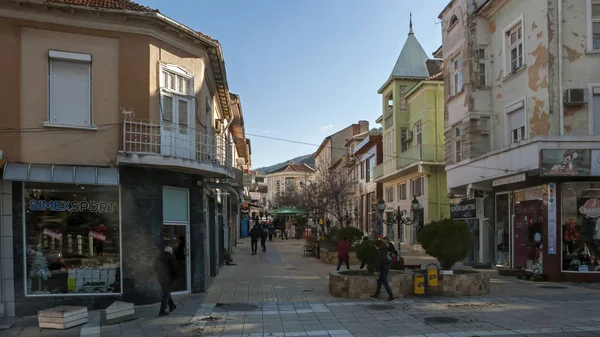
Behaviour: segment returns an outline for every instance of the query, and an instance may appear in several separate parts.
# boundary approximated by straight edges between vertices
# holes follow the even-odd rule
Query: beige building
[[[157,283],[151,278],[153,258],[167,245],[175,249],[181,274],[172,290],[177,293],[203,292],[217,274],[227,248],[239,207],[241,190],[225,183],[236,177],[234,169],[250,169],[250,148],[243,130],[243,118],[238,95],[230,95],[221,47],[217,41],[163,15],[159,11],[127,1],[110,0],[98,1],[89,7],[76,0],[27,1],[27,5],[19,6],[20,1],[0,2],[0,70],[3,75],[0,85],[3,108],[0,118],[0,147],[3,163],[0,191],[2,198],[0,251],[2,255],[0,309],[7,315],[25,315],[62,303],[79,303],[92,309],[106,306],[118,299],[140,304],[158,301]],[[49,270],[39,269],[45,260]],[[38,277],[48,273],[53,276],[47,279]],[[51,295],[52,301],[38,298]]]
[[[597,66],[600,47],[600,3],[592,0],[570,1],[549,0],[511,1],[500,0],[476,1],[454,0],[438,15],[442,23],[445,91],[445,146],[448,189],[453,198],[452,217],[467,221],[471,227],[475,244],[468,262],[494,263],[504,268],[524,269],[545,273],[550,279],[568,281],[599,280],[589,256],[577,257],[577,247],[564,233],[588,226],[597,216],[588,216],[594,207],[582,205],[594,204],[599,197],[596,181],[600,175],[600,85],[600,70]],[[593,234],[582,231],[582,246],[596,247]],[[539,233],[543,239],[536,241],[532,233]],[[590,252],[592,256],[600,254],[595,250]]]
[[[305,187],[315,180],[315,170],[311,167],[305,164],[300,164],[289,161],[287,165],[266,174],[265,178],[267,186],[267,195],[266,199],[267,209],[270,210],[277,208],[278,198],[283,196],[291,191]]]

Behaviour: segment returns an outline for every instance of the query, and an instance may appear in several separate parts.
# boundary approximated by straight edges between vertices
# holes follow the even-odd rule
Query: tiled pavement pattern
[[[531,283],[510,278],[496,277],[492,278],[492,292],[489,296],[470,298],[414,298],[400,299],[393,303],[345,300],[328,295],[328,274],[335,266],[323,264],[315,259],[302,256],[302,240],[277,241],[268,244],[268,252],[250,256],[248,241],[239,245],[234,258],[237,266],[223,266],[217,279],[206,294],[183,296],[176,299],[178,308],[171,316],[156,317],[157,305],[137,307],[138,320],[107,327],[97,325],[98,312],[90,312],[90,324],[64,331],[58,331],[36,328],[36,317],[25,318],[10,330],[0,331],[0,337],[25,336],[203,336],[351,336],[360,337],[383,336],[445,336],[600,336],[600,291],[597,286],[580,286],[571,284]],[[431,259],[417,253],[402,252],[408,264],[427,262]],[[424,318],[458,319],[450,323],[424,322]],[[562,289],[544,289],[539,286],[558,286]]]

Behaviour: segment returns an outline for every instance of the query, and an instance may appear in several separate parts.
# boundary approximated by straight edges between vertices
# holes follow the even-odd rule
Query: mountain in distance
[[[289,161],[299,164],[305,164],[315,169],[315,160],[312,156],[312,154],[308,154],[306,155],[300,156],[280,163],[269,166],[263,167],[258,168],[254,170],[260,175],[265,175],[270,172],[283,167],[286,166]]]

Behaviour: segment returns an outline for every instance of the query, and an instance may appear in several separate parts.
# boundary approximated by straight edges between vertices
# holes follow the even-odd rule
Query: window
[[[404,128],[402,128],[401,131],[401,144],[400,142],[401,148],[401,152],[403,152],[407,151],[409,146],[409,142],[406,140],[407,136],[408,129]]]
[[[360,179],[365,179],[366,163],[366,161],[362,161],[360,167]]]
[[[183,135],[189,134],[190,124],[194,121],[193,102],[193,78],[181,69],[175,66],[162,65],[161,70],[161,97],[162,121],[167,122],[165,126],[165,131],[176,131]]]
[[[411,182],[411,191],[413,196],[418,197],[423,195],[424,193],[424,178],[422,177],[417,177],[419,178],[412,179]]]
[[[463,89],[462,74],[462,56],[458,56],[452,61],[453,67],[453,76],[452,91],[452,95],[456,95],[460,93]]]
[[[372,158],[368,158],[365,162],[365,178],[366,182],[370,182],[371,174],[371,169],[370,160]]]
[[[48,119],[48,124],[82,127],[88,127],[92,126],[92,106],[91,59],[91,55],[76,53],[57,51],[49,50]]]
[[[587,36],[588,34],[587,43],[587,49],[590,51],[596,50],[600,50],[600,0],[587,0],[588,11],[587,24]]]
[[[562,270],[576,272],[600,271],[599,261],[596,260],[600,255],[600,223],[599,219],[600,211],[600,184],[596,182],[571,182],[563,184],[562,193],[562,232],[559,228],[557,231],[562,234],[562,255],[563,259]]]
[[[414,141],[416,146],[420,146],[422,143],[422,124],[420,121],[416,123],[414,127]]]
[[[393,112],[393,95],[391,92],[391,94],[387,96],[386,100],[387,106],[387,112],[388,114],[392,114]]]
[[[406,183],[401,183],[397,185],[398,196],[398,200],[407,200],[407,187]]]
[[[509,130],[511,143],[518,143],[526,138],[525,127],[525,113],[524,100],[515,103],[506,108],[508,129]]]
[[[400,93],[399,102],[399,109],[402,110],[407,110],[407,102],[405,98],[405,94],[407,93],[407,86],[403,85],[399,86],[399,95]]]
[[[392,186],[390,186],[386,188],[386,202],[394,202],[394,187]]]
[[[26,267],[26,292],[28,296],[52,295],[111,293],[120,293],[120,260],[121,262],[119,203],[119,187],[55,184],[25,183],[25,226],[24,230],[26,246],[24,250]]]
[[[480,47],[479,52],[479,86],[483,87],[487,85],[486,76],[486,68],[485,49]]]
[[[478,128],[480,131],[481,142],[480,143],[480,148],[481,154],[491,151],[490,134],[490,118],[488,117],[482,117],[478,122]]]
[[[522,22],[520,19],[519,22],[514,25],[509,29],[505,31],[506,37],[506,44],[508,67],[511,70],[506,73],[512,73],[524,66],[523,42],[522,29]]]
[[[463,160],[462,131],[459,125],[454,130],[454,145],[455,163],[457,163]]]
[[[456,15],[453,15],[450,20],[449,24],[448,31],[452,29],[458,22],[458,19]]]
[[[388,161],[392,160],[393,158],[394,151],[393,146],[394,142],[393,141],[393,133],[391,132],[389,132],[387,136],[387,142],[388,152],[390,155],[385,159]]]

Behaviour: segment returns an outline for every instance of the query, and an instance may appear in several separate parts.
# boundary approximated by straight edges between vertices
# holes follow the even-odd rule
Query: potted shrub
[[[339,229],[334,233],[336,234],[336,238],[338,241],[344,239],[342,238],[347,238],[349,242],[351,245],[356,242],[360,240],[363,236],[363,234],[361,230],[357,228],[353,227],[344,227]]]
[[[467,224],[463,222],[457,222],[450,219],[444,219],[439,221],[435,221],[423,227],[417,234],[419,241],[427,254],[437,259],[440,263],[442,270],[450,270],[455,263],[468,257],[468,253],[472,248],[472,234]]]
[[[361,261],[365,263],[368,273],[371,274],[377,269],[378,259],[377,249],[375,245],[375,240],[371,239],[366,239],[356,245],[356,252],[357,258]]]

